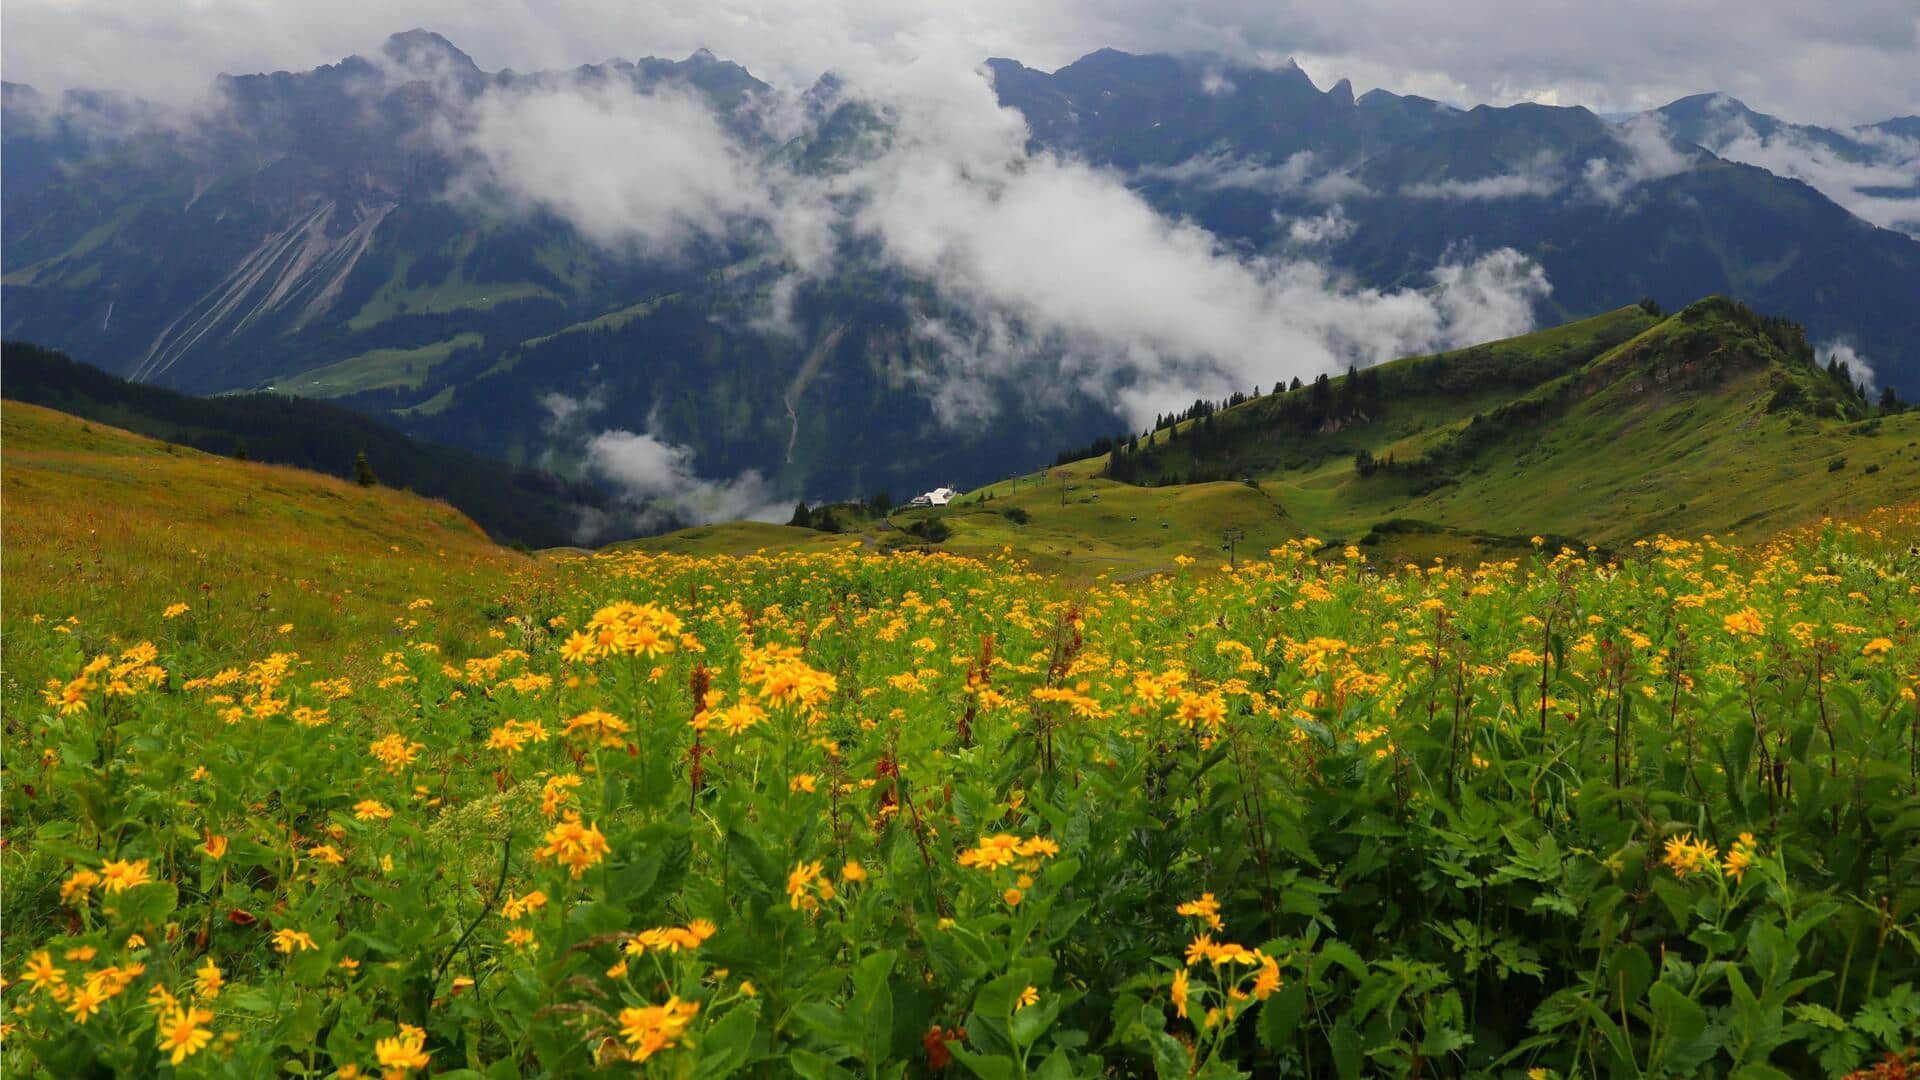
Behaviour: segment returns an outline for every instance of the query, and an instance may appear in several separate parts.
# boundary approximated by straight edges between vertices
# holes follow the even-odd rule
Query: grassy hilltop
[[[161,442],[22,402],[0,404],[0,444],[5,454],[0,484],[6,543],[0,553],[8,627],[30,612],[58,622],[76,616],[65,632],[81,649],[104,649],[134,637],[174,636],[240,652],[340,650],[353,666],[376,661],[382,634],[393,633],[394,609],[423,594],[437,594],[453,606],[436,614],[451,643],[482,626],[490,600],[514,581],[540,573],[533,559],[494,545],[474,523],[448,506],[382,487],[367,487],[295,468],[240,462]],[[9,686],[32,686],[41,672],[27,654],[15,653],[7,662]],[[174,604],[188,605],[184,614],[162,616]]]
[[[10,400],[27,402],[212,453],[288,465],[351,478],[356,455],[363,453],[382,482],[453,503],[500,541],[541,548],[573,542],[584,509],[605,509],[611,501],[601,489],[531,469],[515,468],[467,451],[414,439],[381,422],[341,407],[272,392],[199,397],[119,378],[54,351],[9,340],[0,345],[0,390]]]
[[[1322,403],[1313,387],[1267,395],[1156,431],[1130,452],[1105,453],[973,491],[943,509],[893,512],[888,530],[869,520],[850,530],[868,545],[925,544],[906,528],[936,519],[948,534],[940,548],[970,555],[1010,549],[1044,568],[1086,577],[1170,568],[1181,555],[1212,563],[1224,561],[1223,534],[1239,531],[1238,552],[1259,554],[1289,539],[1313,536],[1331,553],[1356,543],[1382,559],[1501,558],[1528,551],[1534,534],[1608,549],[1662,532],[1758,539],[1812,520],[1920,498],[1920,413],[1881,415],[1813,361],[1796,329],[1712,298],[1663,319],[1637,306],[1523,336],[1437,355],[1407,358],[1328,382]],[[722,526],[641,543],[649,550],[712,551],[746,547],[749,535],[773,551],[820,542],[814,535]]]

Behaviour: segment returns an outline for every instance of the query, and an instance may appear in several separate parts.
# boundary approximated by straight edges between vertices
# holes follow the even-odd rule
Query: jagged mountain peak
[[[382,46],[381,54],[398,65],[411,68],[443,65],[478,74],[481,70],[471,57],[439,33],[419,28],[390,35]]]
[[[1403,95],[1381,88],[1374,88],[1356,98],[1357,107],[1370,110],[1396,109],[1413,106],[1439,113],[1456,113],[1462,111],[1458,107],[1438,100],[1416,95]]]
[[[1684,96],[1664,106],[1664,110],[1712,109],[1750,112],[1754,111],[1741,100],[1723,92],[1709,91]]]
[[[1679,129],[1692,131],[1709,125],[1716,126],[1732,123],[1741,123],[1761,134],[1769,133],[1781,125],[1781,121],[1767,114],[1754,110],[1738,99],[1722,92],[1706,92],[1683,97],[1657,109],[1655,113]]]

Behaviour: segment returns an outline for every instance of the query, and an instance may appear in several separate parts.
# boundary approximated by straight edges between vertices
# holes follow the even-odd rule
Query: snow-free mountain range
[[[620,60],[566,72],[486,72],[446,39],[421,30],[308,72],[219,77],[205,106],[183,113],[102,92],[48,95],[5,85],[4,335],[56,348],[131,378],[202,394],[269,388],[329,398],[412,433],[516,462],[636,487],[710,480],[714,517],[794,498],[968,485],[1027,468],[1089,437],[1137,427],[1180,393],[1249,388],[1653,301],[1673,309],[1715,292],[1803,324],[1809,340],[1908,397],[1920,393],[1920,117],[1843,130],[1791,124],[1719,95],[1690,97],[1630,118],[1528,104],[1468,109],[1383,91],[1322,90],[1299,68],[1101,50],[1051,74],[998,58],[984,66],[996,102],[1025,122],[1019,158],[987,175],[958,153],[934,182],[915,172],[915,145],[937,145],[945,136],[912,126],[933,114],[829,75],[803,94],[783,93],[704,51],[683,60]],[[1016,244],[1058,218],[1047,207],[1145,202],[1163,221],[1141,236],[1220,276],[1197,284],[1145,265],[1059,278]],[[569,189],[579,172],[525,139],[632,163],[655,183],[663,204],[640,193]],[[1211,334],[1218,314],[1255,309],[1254,332]],[[1029,228],[1019,186],[1057,183],[1063,203],[1035,200]],[[619,127],[619,109],[639,101],[665,129]],[[1074,303],[1083,294],[1120,296],[1110,308]],[[992,226],[952,223],[976,205]]]

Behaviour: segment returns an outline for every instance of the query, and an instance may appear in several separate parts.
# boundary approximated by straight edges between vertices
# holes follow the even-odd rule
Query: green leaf
[[[1652,1065],[1664,1065],[1677,1072],[1685,1072],[1698,1067],[1714,1056],[1717,1047],[1706,1036],[1708,1019],[1702,1007],[1665,981],[1653,984],[1648,994],[1659,1033],[1659,1055]]]
[[[1148,1037],[1156,1075],[1161,1080],[1185,1080],[1190,1075],[1193,1065],[1191,1053],[1182,1043],[1163,1030],[1151,1030]]]
[[[150,882],[126,890],[103,905],[103,910],[120,924],[136,928],[144,928],[157,925],[176,909],[178,900],[177,888],[169,882]]]
[[[818,1054],[808,1050],[796,1049],[789,1052],[786,1063],[794,1074],[806,1080],[854,1080],[855,1074]]]
[[[1789,1012],[1799,1020],[1832,1031],[1845,1031],[1848,1027],[1845,1019],[1825,1006],[1812,1003],[1799,1003],[1789,1007]]]
[[[734,1073],[746,1062],[753,1048],[760,1007],[758,1000],[749,1000],[732,1008],[706,1031],[699,1044],[700,1059],[692,1075],[699,1080],[718,1080]]]
[[[859,963],[853,975],[854,992],[850,1011],[864,1029],[864,1037],[861,1043],[863,1059],[871,1065],[878,1065],[887,1059],[891,1043],[893,1024],[893,996],[888,981],[898,954],[891,950],[881,950],[866,957]]]
[[[1319,957],[1344,969],[1356,979],[1366,978],[1368,968],[1365,962],[1353,948],[1337,940],[1329,939],[1320,948]]]
[[[986,1080],[1012,1080],[1016,1075],[1015,1064],[1011,1059],[998,1055],[983,1054],[968,1050],[956,1042],[948,1045],[955,1059],[967,1067],[973,1074]]]
[[[1289,1045],[1308,1004],[1307,990],[1304,982],[1296,980],[1286,984],[1262,1005],[1257,1030],[1260,1043],[1269,1050],[1277,1051]]]
[[[1019,997],[1029,983],[1024,973],[1017,972],[999,976],[981,987],[974,1002],[974,1010],[984,1016],[1000,1018],[1011,1017]]]
[[[1335,1024],[1328,1036],[1328,1046],[1333,1056],[1338,1075],[1344,1080],[1353,1080],[1361,1075],[1364,1061],[1360,1034],[1355,1030],[1349,1017],[1342,1016]]]
[[[1628,1003],[1637,1002],[1646,991],[1653,978],[1653,962],[1646,950],[1637,945],[1629,945],[1617,949],[1612,958],[1613,981],[1621,996]]]
[[[1050,990],[1041,994],[1040,1000],[1032,1005],[1016,1009],[1011,1021],[1010,1030],[1017,1046],[1023,1049],[1030,1047],[1052,1026],[1062,1010],[1080,997],[1077,992]]]
[[[1038,1068],[1031,1073],[1035,1080],[1074,1080],[1075,1076],[1071,1059],[1066,1051],[1057,1048],[1046,1057]]]
[[[794,1018],[827,1042],[831,1048],[840,1051],[840,1056],[851,1056],[857,1054],[863,1042],[863,1030],[859,1023],[844,1010],[827,1002],[811,1001],[796,1006],[793,1011]]]

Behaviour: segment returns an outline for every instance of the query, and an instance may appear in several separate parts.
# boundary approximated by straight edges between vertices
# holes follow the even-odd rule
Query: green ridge
[[[1236,530],[1235,554],[1258,554],[1290,538],[1313,536],[1329,554],[1354,544],[1383,561],[1500,560],[1531,549],[1532,539],[1612,550],[1652,535],[1714,533],[1751,541],[1820,517],[1920,498],[1920,413],[1881,414],[1816,363],[1798,328],[1716,296],[1666,318],[1638,305],[1519,337],[1440,354],[1405,358],[1326,383],[1334,414],[1302,422],[1316,389],[1269,394],[1157,432],[1131,452],[1100,455],[968,492],[944,508],[894,512],[888,524],[858,529],[864,544],[932,546],[909,527],[937,520],[948,534],[936,546],[961,553],[993,554],[1008,548],[1040,567],[1088,577],[1166,569],[1182,554],[1209,563],[1228,559],[1224,538]],[[682,533],[675,550],[710,550]],[[1373,402],[1344,412],[1340,401]]]

